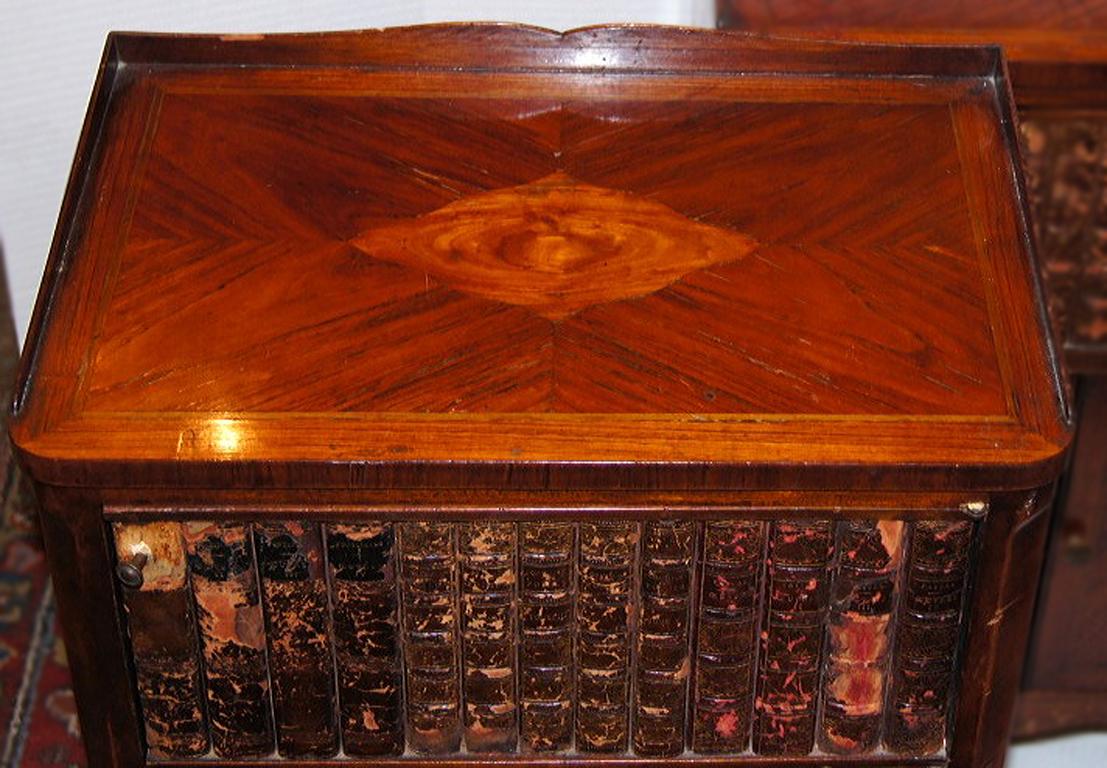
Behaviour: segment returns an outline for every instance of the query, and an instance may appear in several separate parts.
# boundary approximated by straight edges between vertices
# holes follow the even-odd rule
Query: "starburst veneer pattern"
[[[168,82],[154,118],[148,156],[138,169],[133,216],[87,383],[90,409],[181,407],[180,384],[188,379],[187,407],[202,410],[286,410],[541,412],[741,412],[1002,414],[1005,407],[966,201],[953,126],[930,106],[599,100],[578,103],[314,94],[237,95],[180,93]],[[154,287],[169,268],[194,288],[170,295]],[[900,158],[893,173],[867,163],[873,155]],[[179,326],[209,326],[210,330],[168,343]],[[286,388],[283,384],[319,378],[333,383],[325,388]],[[880,380],[858,380],[857,366],[879,367]],[[777,338],[790,340],[777,361],[767,362]],[[234,309],[215,318],[216,304]]]

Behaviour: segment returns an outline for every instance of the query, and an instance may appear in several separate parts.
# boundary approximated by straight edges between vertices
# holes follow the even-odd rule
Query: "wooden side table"
[[[882,47],[755,40],[741,34],[646,27],[596,27],[563,34],[514,26],[450,25],[323,35],[256,37],[111,36],[22,364],[11,432],[17,452],[35,482],[90,761],[97,765],[560,765],[985,766],[1003,761],[1046,539],[1049,503],[1071,434],[1022,199],[1010,94],[998,49]]]

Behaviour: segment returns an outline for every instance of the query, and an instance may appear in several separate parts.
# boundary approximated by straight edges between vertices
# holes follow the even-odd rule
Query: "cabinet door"
[[[496,754],[674,756],[687,753],[775,758],[827,753],[878,760],[945,755],[976,523],[957,510],[851,516],[825,510],[749,509],[635,519],[612,510],[584,519],[437,519],[415,509],[397,521],[346,514],[341,521],[278,519],[116,523],[114,531],[150,757],[179,758],[212,752],[223,758],[352,756]]]

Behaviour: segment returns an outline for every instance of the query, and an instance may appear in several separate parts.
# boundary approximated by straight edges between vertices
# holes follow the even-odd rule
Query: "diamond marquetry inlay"
[[[559,171],[532,183],[463,198],[426,215],[372,230],[354,240],[354,245],[374,257],[421,270],[459,291],[510,304],[524,306],[549,319],[559,320],[592,305],[650,294],[699,269],[743,258],[756,249],[757,241],[741,233],[696,222],[664,205],[641,196],[580,182]]]

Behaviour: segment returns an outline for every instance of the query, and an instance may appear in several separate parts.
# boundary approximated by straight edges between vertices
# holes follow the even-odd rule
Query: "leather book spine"
[[[274,731],[265,643],[265,627],[249,524],[195,521],[183,524],[190,577],[202,642],[207,701],[213,752],[221,758],[250,758],[270,755],[274,749]]]
[[[314,523],[288,522],[259,522],[254,530],[267,624],[267,638],[279,754],[283,757],[328,757],[336,754],[338,747],[334,671],[323,548],[319,526]]]
[[[885,709],[886,682],[890,647],[898,594],[905,528],[902,520],[845,521],[838,526],[838,556],[832,591],[831,615],[828,624],[828,648],[824,682],[822,721],[818,745],[825,752],[836,754],[861,754],[875,750],[880,742]]]
[[[711,521],[706,524],[700,565],[700,588],[695,665],[695,708],[691,749],[700,754],[740,753],[749,749],[753,703],[753,667],[757,652],[756,642],[765,542],[765,524],[751,521]]]
[[[640,578],[640,616],[637,636],[633,742],[635,754],[646,756],[676,756],[684,751],[685,725],[690,664],[689,633],[692,569],[696,539],[696,525],[692,522],[650,521],[643,524]]]
[[[433,522],[404,522],[400,529],[402,608],[404,628],[402,639],[405,659],[406,727],[408,748],[419,754],[448,754],[460,750],[462,739],[459,669],[458,573],[456,529],[452,524]]]
[[[198,641],[188,579],[186,555],[179,522],[159,522],[146,524],[115,524],[113,528],[117,558],[120,564],[134,564],[142,574],[142,585],[122,591],[127,618],[147,745],[151,757],[162,759],[197,757],[209,752],[209,735],[204,711]]]
[[[400,663],[394,527],[391,523],[368,522],[357,524],[329,524],[325,528],[336,664],[337,668],[342,741],[344,754],[355,757],[401,754],[404,750],[402,675]]]
[[[578,599],[576,607],[577,639],[577,676],[576,749],[585,753],[621,753],[627,750],[629,729],[630,641],[633,628],[631,623],[639,531],[638,523],[621,521],[580,523],[578,562]]]
[[[519,619],[520,647],[519,662],[520,668],[521,742],[524,752],[539,753],[569,751],[573,743],[574,663],[574,626],[576,583],[576,524],[561,522],[526,522],[519,525],[520,554]]]
[[[464,738],[466,749],[471,752],[515,752],[518,741],[516,694],[516,527],[514,523],[482,522],[459,525],[459,543],[464,719]]]
[[[968,521],[921,521],[914,525],[905,590],[899,615],[890,700],[885,727],[884,744],[888,751],[897,754],[928,755],[942,752],[946,742],[948,710],[952,700],[956,662],[974,524]]]
[[[755,752],[762,755],[807,756],[814,746],[819,680],[821,672],[832,553],[832,527],[830,521],[779,521],[772,524],[770,529],[767,571],[767,598],[764,602],[760,635],[760,655],[753,746]]]

